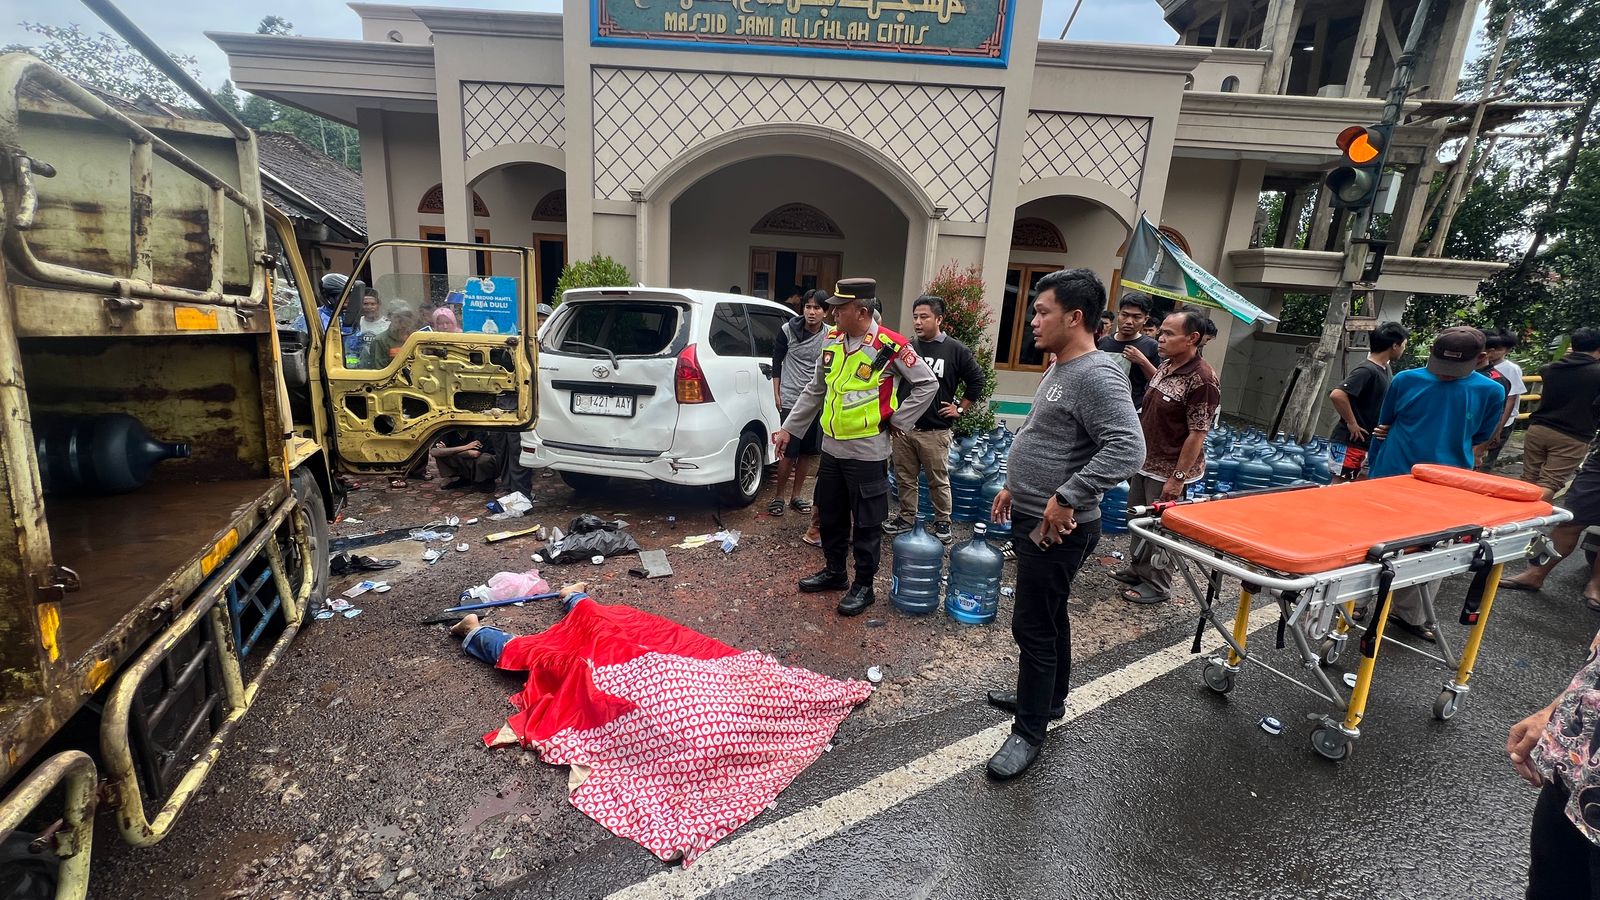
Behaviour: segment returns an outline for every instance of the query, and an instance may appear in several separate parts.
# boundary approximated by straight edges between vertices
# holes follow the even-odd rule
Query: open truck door
[[[530,292],[535,288],[533,254],[528,248],[435,241],[381,240],[367,247],[356,267],[359,278],[351,280],[321,329],[321,376],[333,451],[345,468],[368,473],[405,473],[413,468],[433,439],[447,428],[528,430],[537,416],[535,314]]]

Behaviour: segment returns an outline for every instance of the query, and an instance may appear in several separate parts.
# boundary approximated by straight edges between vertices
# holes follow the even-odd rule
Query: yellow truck
[[[150,117],[116,106],[26,54],[0,58],[0,682],[0,895],[84,897],[97,805],[111,808],[122,837],[137,846],[159,842],[196,791],[291,642],[325,596],[329,523],[341,469],[376,475],[411,471],[441,428],[526,429],[536,418],[534,316],[523,298],[534,268],[526,248],[380,240],[366,250],[343,293],[324,308],[297,255],[290,222],[262,203],[254,136],[105,0],[85,2],[187,91],[207,117]],[[464,334],[412,329],[420,316],[446,305],[477,327]],[[354,310],[373,291],[388,311],[389,332],[358,322]]]

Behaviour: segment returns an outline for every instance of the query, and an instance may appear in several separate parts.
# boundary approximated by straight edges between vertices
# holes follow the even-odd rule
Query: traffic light
[[[1332,208],[1360,209],[1371,205],[1376,196],[1387,154],[1387,150],[1393,126],[1385,123],[1371,126],[1351,126],[1340,132],[1336,142],[1343,155],[1339,166],[1326,175],[1325,183],[1331,194]]]

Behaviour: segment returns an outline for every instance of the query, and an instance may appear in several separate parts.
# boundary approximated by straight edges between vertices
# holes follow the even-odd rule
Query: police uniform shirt
[[[883,371],[897,378],[896,390],[902,382],[910,387],[890,419],[892,427],[905,431],[913,430],[917,421],[932,404],[938,392],[937,379],[925,361],[921,360],[907,342],[886,365]],[[796,437],[803,437],[817,420],[822,409],[827,389],[827,367],[819,363],[812,380],[798,398],[782,428]],[[886,460],[891,454],[890,432],[886,428],[873,435],[849,440],[841,440],[823,434],[822,451],[839,459]],[[853,339],[841,332],[837,338],[847,356],[876,339],[879,328],[875,322],[861,338]],[[833,341],[824,343],[824,352]]]

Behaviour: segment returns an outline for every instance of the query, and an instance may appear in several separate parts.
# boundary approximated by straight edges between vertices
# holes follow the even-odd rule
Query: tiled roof
[[[307,212],[314,210],[332,227],[347,234],[351,240],[366,241],[366,221],[362,181],[360,175],[332,158],[309,146],[291,134],[261,131],[257,135],[260,167],[262,172],[264,196],[286,215],[307,219]]]

